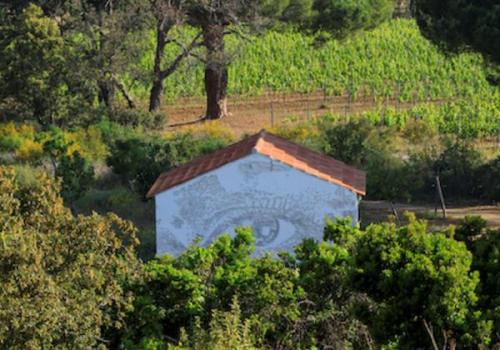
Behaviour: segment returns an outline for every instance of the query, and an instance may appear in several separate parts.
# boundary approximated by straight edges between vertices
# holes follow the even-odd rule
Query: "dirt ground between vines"
[[[442,212],[439,206],[436,213],[434,204],[406,204],[396,203],[395,207],[399,217],[403,222],[403,212],[408,211],[415,212],[418,218],[422,218],[427,220],[432,227],[445,226],[452,224],[457,225],[461,219],[467,215],[475,215],[482,216],[488,223],[489,227],[500,228],[500,203],[493,205],[463,204],[459,205],[453,204],[448,204],[447,209],[447,216],[445,220],[442,216]],[[387,220],[388,216],[393,214],[391,204],[385,201],[362,201],[360,207],[360,211],[362,226],[365,226],[371,223],[381,222]]]
[[[307,94],[301,94],[269,93],[255,97],[234,96],[228,98],[227,103],[229,115],[220,121],[221,125],[229,128],[238,136],[257,132],[261,129],[276,126],[291,118],[296,121],[303,121],[321,116],[330,113],[345,115],[373,110],[380,108],[408,109],[415,105],[418,101],[400,102],[396,99],[375,99],[369,96],[362,96],[353,100],[346,95],[342,96],[326,96],[321,92]],[[179,130],[202,117],[205,109],[205,101],[201,98],[182,98],[171,104],[163,106],[162,111],[166,113],[169,120],[167,130]],[[443,101],[431,101],[436,104]]]

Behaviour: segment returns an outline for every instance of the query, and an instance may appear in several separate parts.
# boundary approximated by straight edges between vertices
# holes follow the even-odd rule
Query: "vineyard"
[[[496,89],[488,85],[480,57],[473,54],[463,54],[450,58],[443,55],[421,35],[413,20],[399,19],[386,23],[372,31],[356,35],[344,41],[330,40],[320,45],[316,43],[316,37],[302,34],[292,30],[270,31],[265,34],[248,38],[228,37],[227,50],[232,60],[229,71],[229,95],[256,96],[269,91],[303,93],[322,91],[327,95],[340,95],[347,93],[354,99],[361,95],[370,95],[377,99],[397,95],[403,101],[467,97],[475,95],[490,96],[496,94]],[[181,97],[203,96],[203,65],[195,58],[189,58],[180,69],[165,81],[165,94],[167,101],[172,102]],[[147,48],[143,56],[131,69],[126,81],[136,96],[143,98],[147,96],[149,86],[146,82],[153,64],[155,37],[152,32],[148,37]],[[165,57],[174,57],[177,49],[170,47]],[[188,28],[183,28],[188,36],[195,34]]]

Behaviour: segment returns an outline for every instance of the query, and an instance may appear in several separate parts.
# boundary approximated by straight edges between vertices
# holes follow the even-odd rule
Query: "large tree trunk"
[[[157,38],[155,58],[153,72],[153,84],[150,92],[149,109],[150,112],[155,112],[160,108],[164,89],[164,80],[176,71],[183,60],[191,54],[193,49],[200,45],[199,39],[202,33],[197,34],[187,46],[180,44],[181,48],[181,51],[174,60],[170,61],[167,67],[162,70],[162,64],[165,48],[169,40],[168,34],[174,25],[174,22],[163,19],[157,21]]]
[[[227,98],[228,71],[227,62],[224,49],[224,34],[225,26],[221,25],[206,25],[203,29],[203,34],[204,44],[207,50],[207,59],[205,63],[205,87],[207,98],[207,105],[205,117],[208,119],[219,119],[225,117],[227,113],[226,96]]]
[[[149,111],[152,112],[156,111],[160,108],[163,91],[164,87],[161,67],[166,41],[165,35],[162,23],[158,20],[157,29],[157,39],[155,56],[153,72],[154,75],[153,80],[153,84],[150,92]]]

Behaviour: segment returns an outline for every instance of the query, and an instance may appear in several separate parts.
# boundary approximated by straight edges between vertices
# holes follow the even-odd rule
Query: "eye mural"
[[[311,234],[314,228],[321,227],[322,221],[315,221],[313,217],[306,215],[306,211],[290,206],[293,201],[286,197],[273,197],[269,198],[256,198],[254,203],[247,203],[248,206],[232,207],[215,213],[211,220],[209,220],[210,233],[203,241],[204,245],[212,241],[220,234],[224,232],[232,233],[234,228],[240,226],[251,227],[254,235],[256,248],[266,248],[266,250],[286,250],[297,244],[304,238]]]
[[[355,196],[346,196],[344,190],[310,177],[303,178],[301,174],[277,163],[255,161],[238,165],[236,175],[225,176],[215,173],[205,175],[186,185],[173,190],[168,198],[170,206],[168,215],[162,216],[167,219],[158,223],[157,251],[178,254],[187,248],[194,240],[202,246],[206,246],[222,233],[234,234],[235,227],[251,227],[255,238],[256,255],[269,251],[290,251],[305,238],[322,239],[325,216],[351,215]]]

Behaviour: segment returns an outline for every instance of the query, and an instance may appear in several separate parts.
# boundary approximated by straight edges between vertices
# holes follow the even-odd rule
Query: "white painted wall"
[[[220,233],[234,233],[234,228],[240,226],[253,226],[256,237],[256,252],[290,250],[306,236],[322,240],[325,217],[350,216],[356,223],[358,218],[358,199],[355,193],[343,187],[335,185],[290,167],[268,157],[255,153],[239,160],[235,161],[161,193],[155,197],[156,211],[157,255],[168,254],[178,255],[197,237],[201,238],[202,245],[208,244]]]

